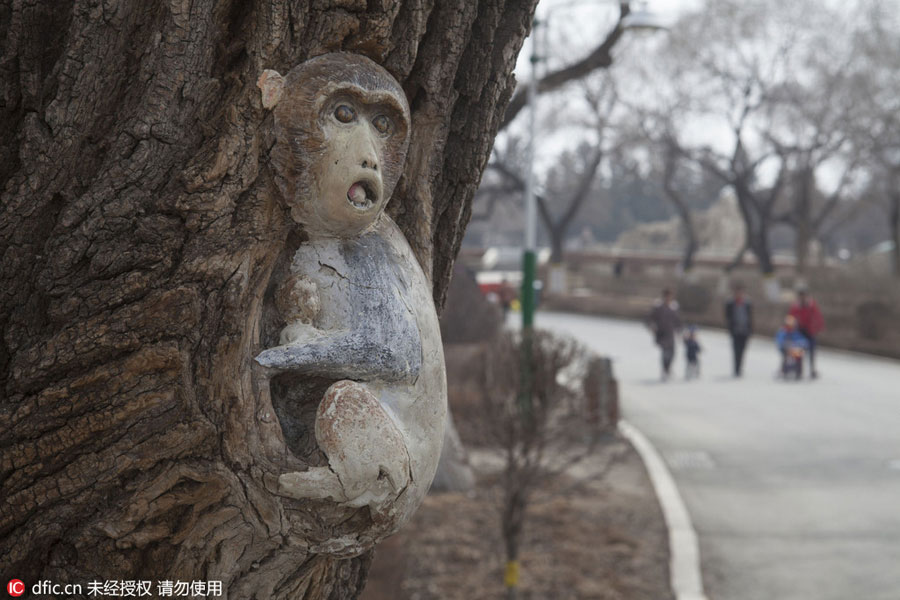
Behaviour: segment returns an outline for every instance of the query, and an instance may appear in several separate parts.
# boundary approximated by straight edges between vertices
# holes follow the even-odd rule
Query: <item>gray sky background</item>
[[[542,59],[538,66],[538,76],[585,56],[610,32],[618,17],[618,0],[541,0],[535,12],[540,25],[536,32],[538,36],[538,54]],[[586,134],[576,119],[559,119],[558,126],[551,130],[539,126],[535,168],[538,173],[543,173],[554,164],[560,152],[577,144]],[[658,16],[667,24],[671,24],[684,12],[700,5],[701,0],[649,0],[643,6]],[[664,34],[628,32],[614,50],[614,54],[640,52],[642,47],[654,43],[653,37]],[[519,56],[516,71],[517,82],[521,85],[527,84],[531,77],[530,59],[535,31],[525,43]],[[566,104],[566,93],[580,94],[578,90],[569,85],[565,92],[540,96],[539,113],[544,114]],[[526,108],[508,129],[509,134],[526,136],[528,117]],[[635,2],[632,10],[641,8],[641,2]],[[498,140],[503,143],[503,135]]]

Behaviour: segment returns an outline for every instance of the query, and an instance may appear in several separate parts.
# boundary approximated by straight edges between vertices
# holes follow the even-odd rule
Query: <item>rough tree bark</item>
[[[531,23],[535,1],[497,0],[349,0],[244,2],[240,0],[13,2],[0,5],[0,333],[0,571],[28,582],[42,579],[83,584],[91,579],[222,580],[229,598],[353,598],[363,586],[370,555],[340,560],[309,551],[316,541],[334,533],[322,524],[321,513],[336,516],[336,507],[285,501],[272,494],[272,480],[286,461],[298,466],[322,460],[315,447],[289,448],[251,365],[269,325],[262,317],[270,276],[304,237],[292,224],[274,186],[268,162],[272,117],[261,105],[255,81],[264,68],[286,72],[303,59],[335,49],[363,53],[387,68],[403,85],[412,106],[413,133],[406,168],[389,208],[433,281],[435,302],[441,305],[478,182],[514,86],[511,70]],[[342,527],[371,518],[357,510]]]
[[[691,271],[694,265],[694,256],[698,248],[698,241],[692,213],[684,198],[675,185],[675,177],[678,167],[679,153],[673,142],[667,142],[664,151],[662,188],[666,196],[675,207],[682,225],[686,240],[683,252],[681,266],[685,273]]]

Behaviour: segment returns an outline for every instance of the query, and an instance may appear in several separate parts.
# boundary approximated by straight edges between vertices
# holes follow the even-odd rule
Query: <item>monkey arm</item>
[[[371,332],[357,331],[331,336],[325,336],[307,343],[288,344],[267,349],[256,357],[256,361],[263,366],[281,372],[288,372],[335,379],[350,379],[359,381],[380,380],[390,382],[412,382],[417,379],[422,365],[422,349],[418,338],[407,337],[381,340],[365,334]]]

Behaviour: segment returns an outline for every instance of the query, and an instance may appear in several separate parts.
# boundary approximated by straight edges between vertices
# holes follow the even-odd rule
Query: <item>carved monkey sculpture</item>
[[[369,507],[374,530],[352,539],[332,540],[328,551],[344,554],[360,552],[403,524],[420,504],[434,476],[440,454],[446,411],[446,388],[442,344],[429,283],[399,228],[383,211],[403,169],[409,137],[410,113],[402,88],[383,68],[358,54],[336,53],[314,58],[292,69],[285,78],[269,70],[259,80],[265,107],[274,107],[276,143],[272,155],[277,181],[295,221],[301,225],[308,237],[292,258],[290,273],[276,294],[276,304],[285,322],[278,346],[264,350],[255,358],[271,375],[285,372],[336,381],[326,391],[316,411],[315,438],[329,465],[280,475],[278,493],[289,498],[330,500],[349,507]]]

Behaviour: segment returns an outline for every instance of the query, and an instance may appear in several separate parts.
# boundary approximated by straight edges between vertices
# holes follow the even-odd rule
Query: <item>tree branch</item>
[[[760,208],[765,214],[770,214],[772,209],[777,201],[786,178],[787,168],[787,162],[783,155],[780,155],[782,160],[776,179],[772,187],[769,191],[768,197]]]
[[[691,212],[683,198],[676,188],[674,183],[679,155],[677,144],[672,140],[666,140],[663,178],[662,183],[663,190],[676,209],[682,222],[687,240],[682,265],[685,271],[692,269],[693,256],[697,248],[697,240]]]
[[[604,40],[588,55],[579,61],[548,74],[539,80],[537,90],[538,94],[555,90],[567,83],[581,78],[596,70],[609,67],[612,63],[612,50],[624,33],[623,20],[630,12],[629,2],[624,1],[620,3],[620,13],[619,18],[615,25]],[[502,130],[510,124],[522,109],[526,106],[528,99],[528,93],[527,84],[518,86],[508,106],[503,120],[499,129]]]
[[[814,220],[811,228],[813,232],[818,232],[823,224],[834,211],[838,205],[842,196],[843,191],[848,184],[851,178],[851,173],[856,169],[856,161],[853,161],[844,171],[836,189],[828,197],[825,204],[820,212]]]
[[[520,175],[510,168],[504,163],[497,158],[489,163],[487,168],[496,170],[500,174],[509,180],[514,186],[517,191],[525,192],[525,182]],[[554,225],[552,217],[549,212],[546,201],[542,195],[535,193],[535,197],[538,209],[545,226],[549,229],[553,229]]]
[[[602,147],[598,146],[590,162],[581,176],[577,187],[570,199],[568,207],[565,213],[558,221],[555,226],[558,228],[565,229],[577,213],[587,197],[599,166],[601,164],[604,153]]]

